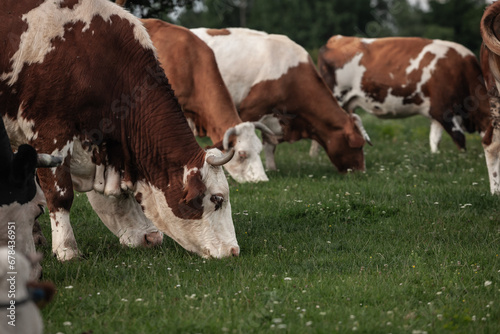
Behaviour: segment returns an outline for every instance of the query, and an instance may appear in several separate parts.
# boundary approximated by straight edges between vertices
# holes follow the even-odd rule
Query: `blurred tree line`
[[[478,54],[481,43],[479,24],[482,15],[487,4],[487,0],[429,0],[427,9],[416,5],[412,5],[406,0],[317,0],[311,1],[293,0],[130,0],[127,5],[136,15],[144,17],[155,17],[190,28],[199,27],[219,28],[243,26],[272,33],[284,34],[307,49],[314,50],[322,46],[333,34],[352,35],[375,38],[389,36],[417,36],[455,41],[466,46]]]

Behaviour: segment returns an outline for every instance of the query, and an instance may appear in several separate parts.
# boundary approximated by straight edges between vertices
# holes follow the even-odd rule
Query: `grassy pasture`
[[[420,117],[394,121],[384,121],[364,114],[363,120],[375,146],[365,148],[367,172],[339,176],[323,152],[314,160],[308,157],[309,141],[279,145],[276,160],[279,171],[268,173],[271,182],[259,184],[238,184],[230,179],[233,217],[241,250],[241,257],[221,260],[205,260],[187,252],[166,237],[162,246],[154,249],[126,249],[100,222],[82,194],[77,195],[71,217],[76,237],[85,259],[61,264],[50,256],[50,247],[43,248],[44,279],[52,280],[58,286],[58,293],[53,303],[42,310],[47,333],[161,333],[324,333],[356,331],[366,333],[500,333],[500,198],[490,195],[486,168],[479,135],[468,136],[468,152],[458,152],[448,135],[444,134],[440,154],[431,155],[428,142],[429,121]],[[45,236],[50,240],[50,224],[46,213],[42,219]]]

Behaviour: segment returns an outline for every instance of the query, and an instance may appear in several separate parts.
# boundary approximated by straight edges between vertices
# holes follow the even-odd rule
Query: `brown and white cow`
[[[148,32],[157,50],[159,60],[179,101],[187,118],[191,120],[197,135],[210,137],[213,143],[226,144],[226,151],[229,137],[236,153],[232,160],[223,166],[237,182],[251,182],[268,181],[260,157],[262,149],[262,144],[255,133],[256,128],[272,134],[262,123],[242,122],[221,76],[212,50],[195,35],[186,28],[174,25],[155,19],[143,19],[142,21]]]
[[[349,116],[338,104],[321,78],[308,54],[303,48],[286,37],[243,28],[213,29],[200,28],[191,30],[211,47],[214,52],[222,77],[239,111],[241,119],[245,121],[260,121],[267,125],[278,137],[279,142],[292,142],[305,138],[315,139],[323,146],[333,164],[342,172],[349,170],[365,170],[363,148],[365,141],[359,127],[361,123],[358,118]],[[274,158],[275,145],[264,136],[264,148],[266,156],[266,168],[276,169]]]
[[[156,57],[153,45],[146,30],[138,19],[117,5],[106,0],[36,0],[24,1],[8,0],[0,3],[0,40],[3,48],[0,57],[0,103],[6,127],[14,144],[29,143],[39,151],[61,156],[64,162],[59,168],[38,171],[49,207],[52,229],[52,249],[60,260],[68,260],[79,254],[68,215],[73,201],[73,190],[84,192],[94,190],[107,196],[133,196],[140,202],[145,214],[159,230],[167,234],[186,249],[206,257],[222,257],[240,254],[232,221],[228,184],[221,166],[231,158],[231,154],[224,155],[217,149],[202,150],[196,142],[165,75]]]
[[[483,40],[483,45],[481,49],[481,64],[490,100],[491,114],[491,124],[482,141],[483,146],[485,151],[487,167],[489,173],[490,187],[492,194],[500,194],[500,92],[500,13],[500,2],[496,2],[489,6],[483,15],[481,22],[481,32]]]
[[[431,119],[430,142],[431,152],[437,152],[443,129],[447,131],[460,149],[465,149],[465,139],[463,128],[470,132],[478,131],[484,133],[488,124],[488,103],[478,61],[472,52],[460,44],[447,41],[420,38],[402,37],[371,39],[336,35],[330,38],[325,46],[321,47],[318,59],[318,68],[325,81],[341,105],[349,111],[359,107],[380,118],[401,118],[416,115],[422,115]]]

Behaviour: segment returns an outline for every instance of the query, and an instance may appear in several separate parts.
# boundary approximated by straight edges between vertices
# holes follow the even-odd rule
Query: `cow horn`
[[[497,18],[500,13],[500,6],[497,4],[493,5],[492,3],[486,10],[482,17],[480,25],[481,29],[480,29],[483,41],[488,48],[489,49],[496,54],[500,54],[500,42],[495,31],[494,30],[495,22]]]
[[[116,0],[115,3],[120,6],[124,7],[126,3],[127,0]]]
[[[37,163],[36,167],[39,168],[56,167],[60,165],[62,163],[63,159],[60,157],[54,156],[47,154],[42,154],[42,153],[37,155]]]
[[[267,134],[273,136],[275,135],[273,131],[268,128],[264,123],[260,122],[253,122],[254,125],[256,129],[258,129]]]
[[[229,148],[229,139],[231,135],[236,135],[236,128],[234,127],[230,127],[225,133],[223,139],[223,147],[226,152]]]
[[[359,115],[352,113],[354,114],[351,114],[355,124],[357,125],[365,141],[371,146],[373,146],[373,145],[369,136],[362,123],[362,121]]]
[[[234,148],[232,148],[227,152],[222,154],[222,156],[218,157],[212,155],[212,156],[207,157],[206,162],[211,165],[215,167],[224,165],[232,159],[235,153]]]

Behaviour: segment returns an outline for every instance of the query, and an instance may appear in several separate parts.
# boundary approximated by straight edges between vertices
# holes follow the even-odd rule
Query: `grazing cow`
[[[42,191],[35,180],[35,167],[54,167],[61,163],[61,159],[42,154],[38,155],[33,147],[26,145],[21,145],[15,155],[12,151],[10,143],[3,121],[0,117],[0,246],[6,246],[13,250],[29,254],[36,252],[32,233],[36,218],[43,213],[46,202]],[[32,278],[38,278],[41,273],[41,267],[38,263],[32,272]]]
[[[64,162],[59,168],[39,171],[40,182],[48,203],[52,229],[52,250],[60,260],[67,260],[79,255],[69,217],[74,190],[85,192],[93,190],[107,196],[134,198],[140,203],[146,216],[161,231],[167,234],[186,249],[205,257],[222,257],[240,254],[231,215],[228,184],[221,166],[232,158],[232,152],[223,155],[218,149],[203,150],[197,143],[156,57],[153,45],[146,30],[137,18],[115,4],[106,0],[34,0],[20,1],[8,0],[0,3],[0,39],[4,48],[0,60],[0,103],[4,120],[12,143],[30,143],[38,150],[62,157]]]
[[[419,38],[388,38],[372,39],[342,36],[338,35],[330,38],[325,46],[321,47],[318,59],[318,68],[325,81],[341,105],[349,111],[359,107],[380,118],[401,118],[416,115],[422,115],[431,119],[430,142],[431,152],[437,152],[443,129],[447,131],[459,149],[465,149],[465,138],[462,128],[470,132],[486,130],[488,122],[488,104],[478,61],[472,52],[463,46],[452,42]]]
[[[242,120],[247,121],[260,121],[268,126],[277,136],[279,142],[292,142],[305,138],[310,138],[319,142],[325,149],[332,163],[342,172],[349,170],[365,170],[363,148],[365,141],[363,137],[360,119],[352,117],[341,108],[322,80],[307,52],[300,46],[285,36],[270,34],[243,28],[215,29],[198,28],[190,29],[213,49],[223,79],[230,92]],[[276,169],[274,158],[275,145],[264,134],[264,148],[266,156],[266,168]]]
[[[31,282],[29,277],[34,263],[29,261],[21,252],[13,252],[7,247],[0,247],[0,333],[5,334],[39,334],[43,333],[43,323],[41,315],[37,305],[49,302],[55,294],[55,288],[53,284],[49,282]]]
[[[490,99],[491,113],[491,124],[482,141],[485,153],[490,183],[490,189],[492,194],[500,194],[500,93],[500,41],[498,37],[500,34],[500,2],[496,2],[489,6],[483,15],[481,22],[481,32],[483,40],[483,45],[481,51],[481,65],[483,72]]]
[[[187,118],[192,121],[197,134],[201,136],[208,135],[214,143],[223,142],[227,151],[230,137],[236,153],[232,160],[224,166],[235,180],[239,182],[251,182],[268,181],[260,157],[262,145],[255,133],[255,128],[265,131],[272,135],[271,131],[261,123],[242,122],[219,72],[212,50],[188,29],[155,19],[142,20],[157,50],[159,60],[179,101]]]

